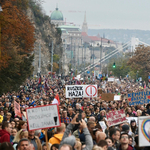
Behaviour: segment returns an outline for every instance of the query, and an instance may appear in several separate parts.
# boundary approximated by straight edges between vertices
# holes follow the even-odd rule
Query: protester
[[[28,140],[29,138],[30,144],[31,142],[34,146],[35,150],[42,150],[42,146],[40,140],[37,136],[33,135],[35,134],[35,131],[29,131]]]
[[[12,127],[10,123],[8,122],[3,122],[2,126],[2,130],[0,130],[0,143],[6,142],[10,142],[10,135],[12,131]]]
[[[49,139],[49,143],[53,145],[54,144],[60,144],[61,141],[63,136],[66,129],[66,125],[63,123],[62,122],[60,127],[57,127],[56,131],[57,129],[57,134],[53,134],[55,135],[53,137]]]
[[[0,150],[14,150],[14,149],[11,143],[9,142],[2,142],[4,143],[0,144]]]
[[[28,139],[21,139],[18,144],[18,150],[28,150],[29,148],[30,143]]]
[[[24,129],[20,129],[22,130],[19,130],[14,138],[13,142],[13,146],[15,150],[17,150],[19,141],[22,139],[28,139],[28,131]]]
[[[129,137],[128,133],[125,132],[121,134],[120,139],[120,145],[118,149],[116,150],[135,150],[135,148],[129,145]]]

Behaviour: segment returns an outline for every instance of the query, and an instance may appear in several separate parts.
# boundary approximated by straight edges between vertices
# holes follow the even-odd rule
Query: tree
[[[0,93],[5,92],[9,90],[13,90],[18,88],[17,87],[24,82],[27,77],[32,73],[32,62],[33,58],[32,51],[33,51],[35,38],[34,37],[34,28],[27,16],[25,15],[25,11],[27,8],[27,0],[6,0],[1,2],[1,4],[3,11],[0,16],[1,30],[1,48],[0,69]]]
[[[144,45],[139,45],[136,49],[132,58],[129,59],[128,64],[135,73],[138,71],[139,71],[138,76],[141,76],[146,82],[147,80],[148,74],[150,71],[150,46],[145,47]]]
[[[117,59],[112,59],[108,65],[108,70],[113,72],[113,75],[117,77],[121,77],[119,76],[125,77],[128,73],[130,70],[130,68],[127,64],[128,58],[127,58],[123,56],[120,56],[122,57],[118,57]],[[113,67],[114,65],[115,62],[115,67]]]

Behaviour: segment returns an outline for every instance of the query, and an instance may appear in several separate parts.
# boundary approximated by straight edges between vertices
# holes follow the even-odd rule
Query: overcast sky
[[[56,6],[56,4],[58,4],[58,8],[62,11],[64,18],[68,23],[72,22],[77,25],[82,25],[84,18],[84,13],[86,10],[86,14],[88,26],[89,29],[93,28],[104,29],[133,29],[150,30],[150,0],[44,0],[43,5],[42,3],[43,8],[46,13],[46,14],[50,16],[51,12],[49,12],[55,10]],[[72,12],[69,11],[74,11]]]

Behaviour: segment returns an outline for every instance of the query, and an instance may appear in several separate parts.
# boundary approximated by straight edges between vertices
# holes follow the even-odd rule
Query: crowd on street
[[[86,77],[84,80],[71,79],[67,76],[62,79],[56,76],[53,80],[49,75],[42,75],[39,77],[32,78],[27,79],[23,85],[21,85],[18,91],[11,91],[0,95],[0,150],[150,150],[149,146],[139,147],[139,134],[137,117],[150,115],[150,104],[136,105],[129,105],[128,100],[128,93],[133,93],[145,91],[149,91],[149,88],[147,87],[145,82],[136,82],[132,81],[127,78],[121,78],[114,82],[102,81]],[[59,95],[59,104],[58,104],[61,123],[59,127],[49,128],[46,130],[42,129],[29,131],[28,126],[28,121],[26,115],[26,108],[48,105],[52,104],[56,95]],[[98,89],[101,89],[102,93],[109,93],[121,96],[120,100],[107,101],[102,99],[101,93],[98,93],[97,97],[81,98],[66,98],[65,85],[81,85],[84,84],[96,84]],[[111,111],[124,110],[126,117],[134,119],[109,127],[106,115]],[[20,106],[21,117],[16,114],[15,115],[14,102],[17,102]],[[102,120],[106,126],[105,130],[100,124]]]

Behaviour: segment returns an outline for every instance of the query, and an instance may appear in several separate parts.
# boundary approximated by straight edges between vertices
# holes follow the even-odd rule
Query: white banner
[[[48,106],[32,107],[26,109],[26,110],[28,126],[29,130],[34,130],[47,128],[56,127],[60,126],[60,119],[58,111],[58,106],[56,105],[46,105]]]
[[[90,97],[97,97],[97,85],[66,85],[66,98],[75,98]]]
[[[138,117],[139,125],[138,130],[139,128],[139,147],[150,146],[150,116],[141,116],[143,117]]]

